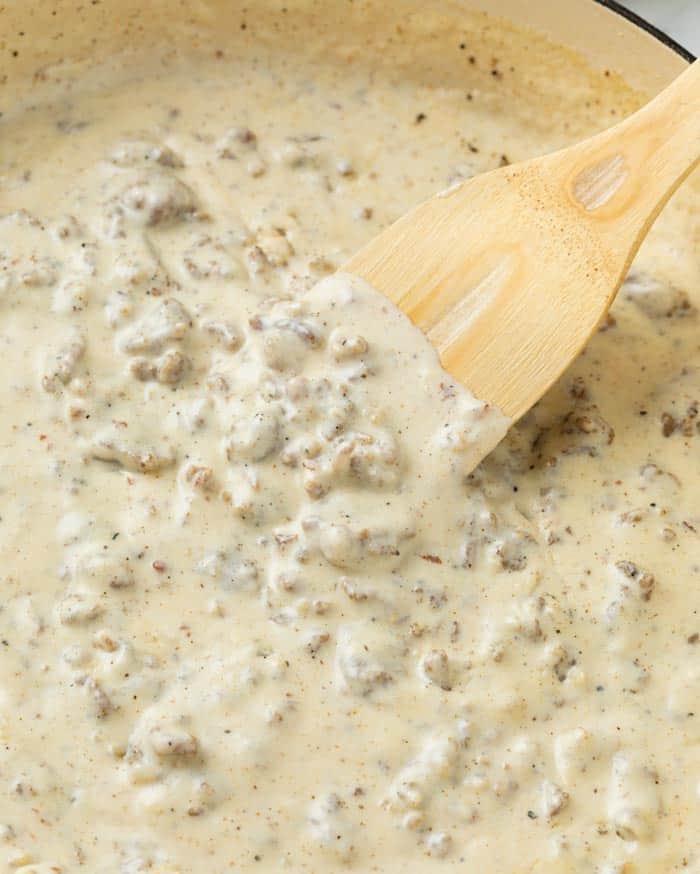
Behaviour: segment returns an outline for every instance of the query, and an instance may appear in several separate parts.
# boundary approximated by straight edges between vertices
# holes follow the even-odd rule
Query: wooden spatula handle
[[[649,105],[610,129],[570,148],[474,177],[422,203],[378,235],[348,261],[343,270],[362,277],[387,296],[424,331],[439,352],[444,368],[482,399],[497,405],[504,414],[516,420],[541,396],[579,352],[613,300],[644,235],[666,201],[700,158],[700,62],[696,62]]]
[[[611,128],[560,155],[567,194],[584,215],[600,223],[599,233],[643,235],[673,192],[700,160],[700,61],[696,61],[666,89],[640,111]],[[551,171],[556,172],[556,156],[551,156]]]

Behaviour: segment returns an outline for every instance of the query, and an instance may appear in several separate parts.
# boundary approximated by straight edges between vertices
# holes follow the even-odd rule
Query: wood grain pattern
[[[438,349],[444,368],[482,399],[495,404],[508,416],[517,419],[534,404],[579,353],[611,303],[644,236],[668,198],[700,160],[700,62],[695,62],[659,96],[632,116],[599,135],[567,149],[517,165],[509,166],[472,178],[424,202],[379,235],[346,263],[343,270],[360,276],[395,302],[427,335]]]

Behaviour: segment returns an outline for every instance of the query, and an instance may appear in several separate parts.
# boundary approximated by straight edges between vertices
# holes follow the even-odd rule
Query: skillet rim
[[[695,55],[662,30],[635,12],[631,10],[616,0],[593,0],[598,4],[608,9],[648,33],[660,42],[690,63],[696,60]]]

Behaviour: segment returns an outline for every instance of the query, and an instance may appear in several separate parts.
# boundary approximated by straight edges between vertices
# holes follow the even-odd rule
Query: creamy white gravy
[[[561,119],[535,126],[497,93],[505,62],[488,93],[422,88],[378,70],[357,52],[351,67],[307,66],[291,53],[206,62],[67,96],[5,114],[0,231],[0,576],[0,863],[23,874],[258,871],[699,872],[700,815],[699,469],[698,222],[683,194],[667,209],[605,324],[575,366],[474,473],[469,466],[484,409],[443,373],[428,343],[390,304],[359,282],[331,274],[353,250],[419,199],[470,174],[559,145],[570,135]]]

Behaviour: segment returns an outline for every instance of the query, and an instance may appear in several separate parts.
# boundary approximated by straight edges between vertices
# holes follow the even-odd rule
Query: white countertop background
[[[696,56],[700,56],[700,0],[621,0],[622,4],[650,22],[670,36]]]

